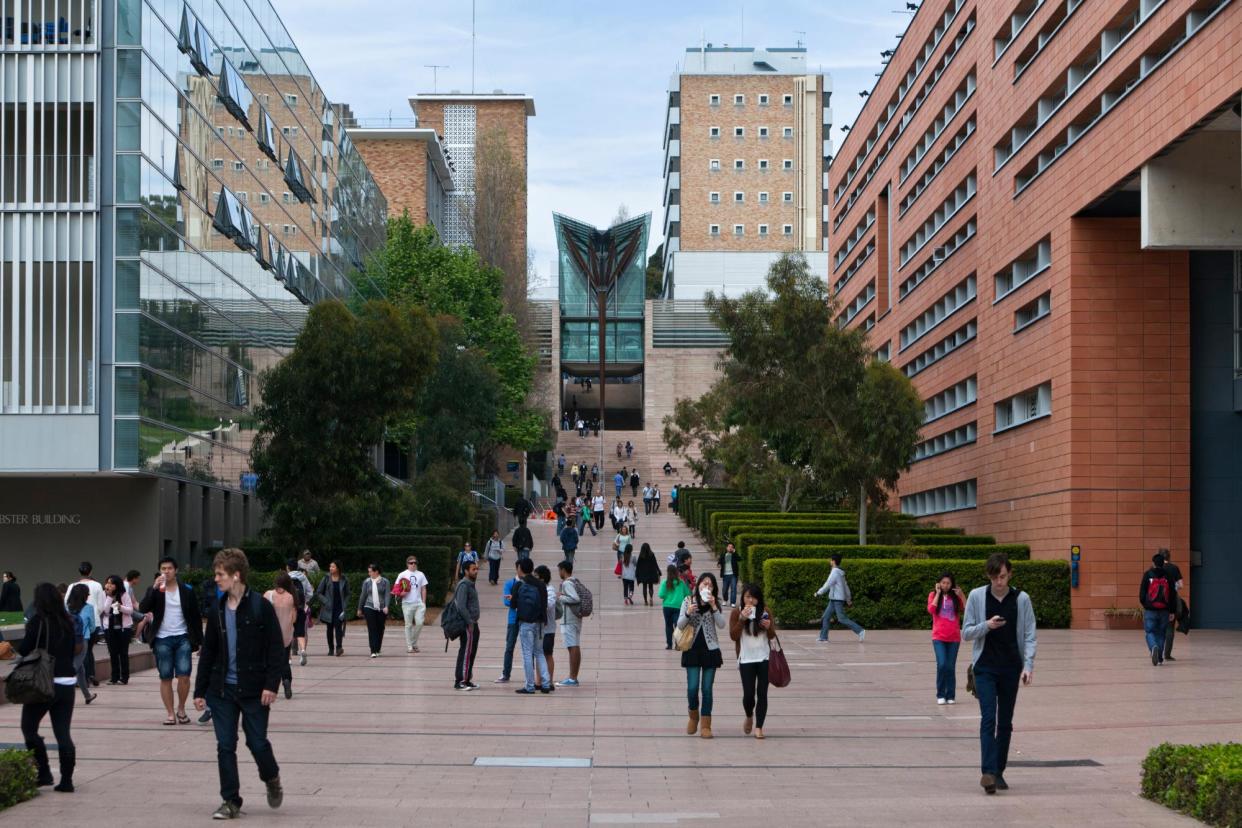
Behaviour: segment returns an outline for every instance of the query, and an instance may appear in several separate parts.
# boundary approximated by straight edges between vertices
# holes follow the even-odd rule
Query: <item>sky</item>
[[[652,212],[651,253],[661,241],[663,140],[668,86],[688,48],[700,44],[793,47],[800,39],[808,50],[808,68],[832,75],[833,142],[836,149],[845,135],[839,127],[852,124],[865,101],[858,92],[871,89],[882,66],[880,52],[893,47],[910,19],[904,0],[659,0],[604,2],[593,0],[475,0],[474,92],[522,92],[534,98],[536,115],[528,121],[528,239],[536,274],[534,296],[555,297],[555,249],[552,221],[553,211],[601,226],[609,225],[623,204],[631,216]],[[321,87],[332,102],[349,103],[358,118],[410,118],[409,95],[425,92],[471,91],[471,1],[465,0],[271,0]]]

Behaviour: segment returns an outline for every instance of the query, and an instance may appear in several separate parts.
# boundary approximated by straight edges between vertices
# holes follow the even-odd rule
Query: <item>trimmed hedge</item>
[[[1232,827],[1242,825],[1242,743],[1217,743],[1194,746],[1163,743],[1149,752],[1142,765],[1142,796],[1172,809],[1180,811],[1213,826]]]
[[[745,509],[756,512],[775,512],[775,506],[771,503],[733,494],[725,495],[711,495],[699,494],[693,497],[687,492],[683,498],[683,494],[679,489],[678,508],[679,514],[691,528],[703,531],[712,512],[728,509],[739,510]]]
[[[849,545],[857,542],[857,534],[831,532],[809,532],[796,528],[775,529],[765,529],[735,534],[731,539],[740,555],[745,555],[746,548],[761,543],[775,543],[793,545],[821,544],[830,545]],[[934,546],[979,546],[996,544],[995,537],[986,535],[956,535],[926,534],[919,532],[910,535],[909,542],[915,545]],[[718,544],[718,554],[723,551],[726,541]],[[896,545],[880,543],[879,545]]]
[[[25,749],[9,749],[0,751],[0,810],[4,809],[31,799],[37,795],[37,771],[32,752]]]
[[[994,539],[987,536],[979,536],[976,542],[957,543],[956,538],[945,543],[946,536],[915,536],[909,543],[901,544],[874,543],[863,546],[858,545],[856,536],[843,535],[795,534],[785,535],[754,532],[736,536],[735,541],[741,573],[749,580],[758,580],[763,562],[758,563],[753,572],[749,569],[752,552],[756,547],[774,547],[800,551],[766,556],[798,558],[816,557],[829,558],[834,551],[844,556],[868,559],[883,558],[947,558],[956,557],[964,559],[985,558],[992,551],[1005,551],[1014,559],[1029,559],[1029,547],[1022,545],[996,545]],[[809,554],[807,548],[827,551],[820,554]],[[953,549],[964,550],[959,554],[952,554]]]
[[[865,628],[931,629],[931,618],[927,611],[927,597],[942,572],[950,571],[966,592],[986,582],[981,560],[860,560],[856,558],[843,564],[854,601],[850,616]],[[826,598],[814,596],[827,578],[830,568],[828,560],[798,560],[771,558],[763,563],[763,580],[766,603],[780,624],[789,627],[817,627],[826,605]],[[1013,585],[1029,593],[1039,627],[1068,628],[1071,619],[1069,565],[1067,561],[1020,561],[1013,561]]]
[[[745,559],[739,563],[748,579],[759,580],[766,560],[777,558],[792,559],[805,559],[827,561],[834,553],[843,555],[843,567],[848,567],[851,561],[889,559],[914,560],[986,560],[992,553],[1001,552],[1008,554],[1011,561],[1030,560],[1029,546],[1018,544],[962,546],[868,545],[847,544],[836,546],[816,543],[805,545],[781,543],[752,545]]]
[[[786,522],[793,523],[810,521],[815,522],[827,522],[844,525],[856,524],[857,517],[848,512],[778,512],[722,510],[711,513],[707,520],[705,535],[711,540],[727,532],[727,524],[755,519],[759,522]]]

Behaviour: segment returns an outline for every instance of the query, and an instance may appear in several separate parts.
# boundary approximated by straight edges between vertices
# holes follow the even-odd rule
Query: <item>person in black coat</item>
[[[214,558],[215,583],[224,593],[208,615],[194,690],[194,706],[200,712],[210,706],[216,738],[222,803],[213,816],[220,819],[237,817],[242,805],[236,755],[239,718],[245,732],[246,743],[258,766],[260,778],[266,784],[268,805],[275,809],[284,801],[278,766],[267,733],[270,708],[275,700],[287,659],[282,632],[272,604],[247,586],[248,560],[240,549],[224,549]]]
[[[20,589],[15,574],[6,570],[3,574],[3,582],[0,586],[0,612],[23,612]]]

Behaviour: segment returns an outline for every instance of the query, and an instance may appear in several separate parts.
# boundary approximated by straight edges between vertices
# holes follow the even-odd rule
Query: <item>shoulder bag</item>
[[[686,652],[691,649],[699,628],[692,623],[688,623],[684,628],[676,630],[674,638],[674,647],[677,651]],[[683,613],[684,611],[684,601],[683,603]]]
[[[28,654],[17,659],[12,670],[5,680],[5,694],[8,701],[13,704],[48,704],[54,700],[54,658],[47,648],[50,637],[48,620],[44,618],[42,622],[42,647],[37,646]]]
[[[769,684],[774,687],[781,688],[788,686],[791,681],[790,667],[781,647],[778,635],[770,649],[768,673]]]

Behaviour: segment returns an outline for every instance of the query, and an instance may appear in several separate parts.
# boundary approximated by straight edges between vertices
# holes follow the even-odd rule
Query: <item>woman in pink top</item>
[[[951,573],[944,572],[928,597],[928,611],[932,618],[932,640],[937,666],[936,678],[937,704],[955,704],[956,660],[961,639],[960,625],[965,603],[965,596]]]
[[[131,600],[120,577],[112,574],[104,583],[104,596],[100,608],[100,625],[103,629],[110,659],[110,676],[108,685],[128,684],[129,674],[129,662],[128,649],[132,631],[134,608]]]
[[[285,651],[282,681],[286,698],[292,698],[292,676],[290,662],[290,653],[296,616],[301,609],[299,597],[294,587],[292,580],[287,572],[282,572],[274,579],[274,589],[267,592],[264,597],[272,603],[281,630]]]

